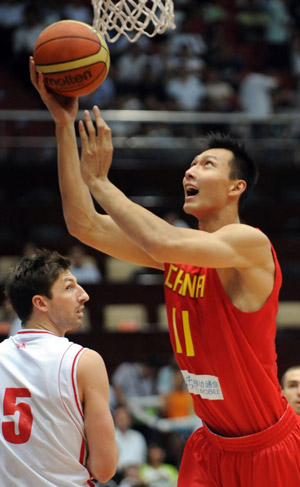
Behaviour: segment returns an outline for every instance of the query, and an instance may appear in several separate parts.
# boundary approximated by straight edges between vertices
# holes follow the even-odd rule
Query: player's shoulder
[[[218,230],[218,233],[233,236],[239,238],[246,239],[255,240],[261,243],[265,243],[270,245],[270,241],[268,237],[262,230],[257,227],[252,226],[244,223],[232,223],[234,224],[229,224],[222,227]]]
[[[104,366],[104,362],[102,356],[96,351],[92,349],[86,348],[82,352],[79,362],[78,366],[83,372],[84,370],[89,371],[95,368],[96,367],[100,368]]]

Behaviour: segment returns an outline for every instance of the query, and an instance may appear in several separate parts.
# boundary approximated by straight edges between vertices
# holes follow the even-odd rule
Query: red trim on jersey
[[[81,447],[80,451],[79,462],[83,465],[85,458],[85,442],[83,438],[82,440]]]
[[[58,336],[49,331],[43,330],[34,330],[30,329],[32,330],[21,330],[17,332],[17,335],[22,334],[36,333],[39,334],[48,334],[56,336]]]
[[[79,412],[82,418],[83,418],[83,414],[82,411],[80,404],[79,398],[78,398],[76,389],[74,372],[76,360],[77,360],[78,356],[82,351],[84,348],[83,346],[78,352],[74,358],[72,368],[72,383],[74,394],[76,404]]]
[[[63,360],[65,355],[68,351],[74,344],[75,343],[70,343],[69,347],[66,349],[61,359],[61,360],[58,373],[58,385],[60,392],[62,404],[70,418],[73,422],[75,425],[77,429],[78,427],[72,415],[66,406],[66,405],[62,397],[61,391],[60,380],[60,373]],[[74,364],[75,360],[78,355],[84,348],[83,346],[76,355],[72,367],[71,376],[72,384],[73,392],[74,390],[73,374]],[[83,416],[80,407],[78,407],[78,400],[76,396],[74,393],[75,397],[76,405],[83,419]]]

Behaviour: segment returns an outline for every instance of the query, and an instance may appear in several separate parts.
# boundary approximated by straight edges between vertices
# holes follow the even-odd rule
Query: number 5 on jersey
[[[27,403],[18,401],[19,398],[27,397],[31,397],[30,391],[26,388],[6,388],[5,391],[3,403],[3,416],[14,416],[14,420],[2,421],[2,434],[6,441],[15,444],[20,444],[25,443],[29,440],[31,433],[33,418],[30,405]]]

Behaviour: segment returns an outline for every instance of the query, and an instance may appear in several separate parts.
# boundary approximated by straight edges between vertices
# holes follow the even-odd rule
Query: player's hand
[[[51,92],[46,88],[43,74],[40,72],[36,72],[34,59],[31,55],[29,60],[30,78],[33,85],[36,89],[40,95],[42,100],[49,110],[56,124],[60,125],[64,125],[70,123],[70,122],[74,123],[78,110],[78,97],[73,98],[55,94]]]
[[[111,130],[102,118],[98,107],[94,106],[93,108],[93,112],[96,124],[96,129],[95,127],[88,110],[84,110],[84,117],[85,127],[83,121],[79,121],[79,132],[81,139],[82,146],[81,157],[81,174],[84,181],[89,186],[94,179],[107,179],[109,169],[112,161],[113,149],[111,134]]]

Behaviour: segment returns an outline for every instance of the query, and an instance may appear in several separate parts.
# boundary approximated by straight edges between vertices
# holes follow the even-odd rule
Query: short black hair
[[[292,366],[287,369],[286,369],[281,378],[281,381],[280,381],[282,389],[286,388],[285,387],[285,382],[287,373],[294,370],[300,369],[300,364],[298,365]]]
[[[24,325],[30,316],[33,308],[32,300],[33,296],[39,294],[47,297],[51,300],[51,287],[61,273],[70,268],[71,263],[70,259],[61,255],[55,251],[50,251],[46,249],[39,249],[32,255],[23,257],[9,272],[6,278],[5,285],[5,293],[13,308]]]
[[[241,195],[239,201],[239,209],[241,210],[244,205],[245,201],[255,185],[258,179],[259,174],[257,165],[246,149],[244,145],[226,134],[219,132],[210,132],[202,139],[201,148],[201,152],[211,149],[221,148],[222,149],[226,149],[232,152],[234,157],[230,162],[231,168],[230,177],[233,179],[243,179],[246,183],[246,189]]]

